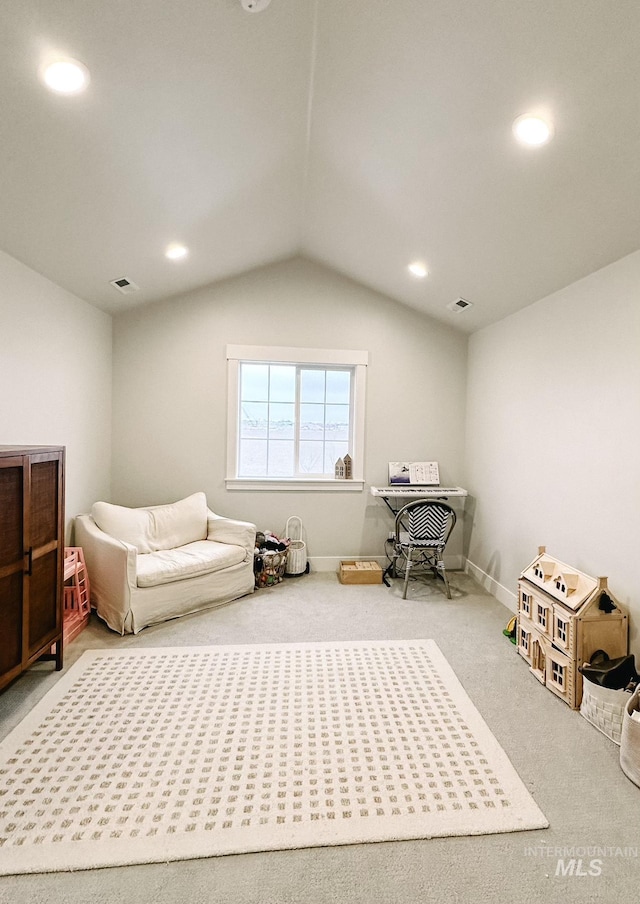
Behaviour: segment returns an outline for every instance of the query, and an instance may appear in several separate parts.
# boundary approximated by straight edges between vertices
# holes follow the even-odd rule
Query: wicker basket
[[[583,677],[583,692],[580,710],[581,715],[612,741],[620,746],[625,705],[629,702],[630,694],[622,689],[605,688]]]
[[[640,711],[640,686],[628,701],[624,711],[622,729],[620,749],[620,765],[624,773],[632,782],[640,787],[640,721],[635,721],[630,714],[635,711]]]
[[[255,586],[257,588],[274,585],[282,581],[284,577],[287,560],[287,550],[282,551],[264,551],[254,556],[254,564]]]
[[[299,516],[290,516],[286,523],[285,532],[285,536],[290,539],[288,550],[286,569],[287,576],[299,576],[305,573],[307,569],[307,555],[306,544],[302,538],[302,522]]]

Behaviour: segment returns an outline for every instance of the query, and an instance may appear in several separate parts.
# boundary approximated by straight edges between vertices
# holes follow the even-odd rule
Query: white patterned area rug
[[[549,825],[434,642],[429,640],[410,640],[87,651],[0,746],[0,874],[57,871],[196,858],[236,853],[455,835],[474,835],[542,828]]]

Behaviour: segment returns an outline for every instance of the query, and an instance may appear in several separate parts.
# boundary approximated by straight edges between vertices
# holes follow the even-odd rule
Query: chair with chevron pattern
[[[403,507],[396,515],[394,548],[391,572],[394,577],[398,574],[398,560],[403,560],[399,569],[404,572],[403,599],[406,599],[409,579],[411,571],[416,566],[428,568],[443,580],[447,597],[452,598],[444,562],[444,552],[447,542],[456,522],[456,514],[450,506],[438,500],[414,500]]]

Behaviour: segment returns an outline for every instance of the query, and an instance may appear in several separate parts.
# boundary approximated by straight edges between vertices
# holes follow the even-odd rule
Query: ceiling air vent
[[[461,297],[460,297],[446,305],[448,309],[454,311],[462,311],[466,309],[471,307],[473,303]]]
[[[110,281],[110,284],[120,292],[125,295],[140,291],[139,286],[124,277]]]

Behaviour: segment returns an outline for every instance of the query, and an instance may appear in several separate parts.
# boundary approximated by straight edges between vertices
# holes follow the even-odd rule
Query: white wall
[[[467,426],[468,485],[476,500],[469,556],[474,566],[497,583],[492,587],[505,602],[515,593],[518,573],[536,556],[538,545],[545,545],[552,555],[592,575],[608,575],[611,592],[629,609],[633,647],[639,653],[640,594],[637,545],[640,534],[640,255],[639,251],[504,320],[471,336],[469,348]]]
[[[369,350],[367,405],[365,479],[370,484],[387,484],[387,461],[435,459],[442,463],[442,482],[461,482],[463,463],[466,337],[312,262],[299,258],[252,272],[168,302],[151,305],[118,315],[114,321],[114,398],[113,501],[132,506],[170,501],[202,488],[212,508],[221,513],[254,521],[261,527],[281,532],[289,515],[300,515],[306,527],[310,558],[380,555],[392,520],[382,502],[371,497],[367,489],[361,493],[262,492],[228,491],[224,487],[226,443],[226,347],[227,343]]]
[[[111,415],[111,352],[112,326],[110,317],[69,293],[0,251],[0,318],[2,345],[0,362],[0,444],[66,445],[66,502],[67,542],[71,541],[70,522],[77,513],[87,510],[95,499],[108,496],[110,488]]]

